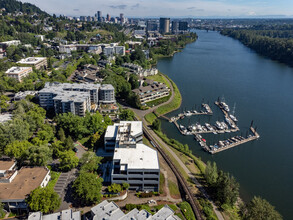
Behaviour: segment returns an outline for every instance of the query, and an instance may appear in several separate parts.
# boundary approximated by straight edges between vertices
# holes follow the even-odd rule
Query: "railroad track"
[[[185,179],[184,178],[173,163],[169,157],[163,150],[157,142],[151,135],[147,129],[143,126],[143,131],[147,139],[148,138],[149,139],[151,144],[157,149],[166,161],[174,173],[183,189],[185,193],[193,211],[195,215],[197,220],[201,220],[203,219],[201,216],[201,212],[198,205],[193,196]]]

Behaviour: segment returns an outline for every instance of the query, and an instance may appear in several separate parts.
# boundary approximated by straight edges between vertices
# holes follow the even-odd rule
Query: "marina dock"
[[[206,143],[206,141],[198,134],[195,135],[195,139],[199,142],[200,146],[206,151],[212,154],[215,154],[223,151],[237,146],[257,139],[260,137],[258,133],[256,132],[255,128],[251,127],[250,128],[250,129],[253,134],[254,135],[249,135],[249,136],[245,138],[242,138],[238,137],[237,139],[234,137],[228,139],[230,140],[218,141],[224,144],[222,145],[224,146],[212,145],[208,146]],[[232,144],[232,139],[235,142],[233,143]],[[218,148],[216,147],[214,146],[218,146]]]
[[[220,102],[218,99],[215,103],[220,109],[223,112],[225,120],[228,123],[217,121],[215,125],[210,125],[212,124],[205,123],[205,125],[201,125],[197,122],[196,124],[186,127],[182,125],[178,124],[178,120],[195,115],[213,115],[213,111],[208,104],[202,103],[202,107],[204,110],[199,111],[199,112],[195,110],[191,111],[185,111],[182,113],[180,113],[176,116],[169,118],[165,115],[161,116],[163,118],[167,120],[171,123],[174,123],[177,128],[182,135],[194,135],[197,141],[204,150],[212,154],[214,154],[234,147],[257,139],[260,137],[255,128],[253,128],[253,122],[251,123],[250,130],[253,133],[245,138],[241,136],[235,136],[230,138],[226,140],[220,141],[216,144],[208,146],[205,139],[202,138],[201,134],[207,134],[211,133],[215,134],[230,133],[236,132],[240,130],[236,122],[238,121],[234,115],[234,113],[230,114],[229,113],[230,110],[228,106],[225,102]]]

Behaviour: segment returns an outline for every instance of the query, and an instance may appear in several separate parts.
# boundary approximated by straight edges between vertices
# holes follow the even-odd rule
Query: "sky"
[[[125,17],[160,17],[164,16],[173,17],[283,17],[293,17],[293,0],[20,0],[23,2],[27,2],[32,3],[51,14],[60,14],[70,16],[89,16],[87,15],[94,16],[97,10],[102,11],[102,17],[109,13],[112,16],[117,16],[121,13],[124,13]]]

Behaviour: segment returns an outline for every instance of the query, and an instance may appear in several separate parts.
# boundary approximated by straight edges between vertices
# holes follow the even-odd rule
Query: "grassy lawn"
[[[176,84],[170,79],[171,84],[172,83],[174,90],[174,96],[173,101],[165,105],[159,107],[156,111],[157,115],[163,115],[167,113],[175,110],[179,108],[181,104],[182,98],[179,90]],[[166,77],[168,78],[167,75]]]
[[[171,95],[170,93],[169,95],[152,101],[146,103],[147,106],[151,107],[156,106],[163,103],[168,101],[170,99]]]
[[[165,181],[165,177],[162,172],[161,174],[160,172],[160,181],[159,185],[160,183],[159,190],[160,195],[161,194],[166,193],[164,191]]]
[[[170,89],[171,84],[170,86],[170,83],[166,79],[162,73],[158,73],[158,74],[152,76],[148,76],[145,78],[149,79],[159,82],[166,84]]]
[[[168,185],[171,196],[176,198],[180,197],[180,192],[178,187],[177,184],[170,180],[168,180]]]
[[[155,121],[156,117],[157,118],[155,114],[154,113],[150,113],[146,115],[145,114],[145,118],[148,123],[150,124],[154,123],[152,122]]]
[[[187,220],[196,220],[196,219],[193,212],[191,207],[189,203],[187,202],[183,202],[179,204],[179,206],[183,214]]]

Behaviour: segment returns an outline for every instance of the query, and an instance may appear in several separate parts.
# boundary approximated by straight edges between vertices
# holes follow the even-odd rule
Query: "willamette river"
[[[257,130],[261,136],[259,140],[253,141],[219,153],[212,156],[202,150],[192,136],[184,136],[180,134],[174,125],[162,119],[162,129],[169,136],[189,145],[195,155],[206,161],[215,161],[219,168],[234,175],[241,187],[241,197],[248,202],[254,195],[258,195],[268,200],[283,215],[284,219],[293,219],[292,199],[293,195],[293,144],[292,140],[293,132],[293,69],[287,66],[258,55],[253,51],[243,45],[239,41],[223,36],[216,32],[196,31],[199,37],[195,43],[190,44],[181,52],[176,54],[171,58],[161,59],[158,63],[158,69],[169,76],[177,85],[181,92],[183,99],[181,108],[167,115],[172,116],[184,110],[199,109],[202,101],[208,102],[214,112],[214,116],[193,116],[177,122],[184,125],[194,124],[198,121],[202,124],[209,121],[212,125],[216,120],[224,120],[223,113],[212,103],[222,96],[233,111],[234,102],[236,106],[235,114],[239,120],[238,124],[244,137],[247,134],[251,121],[257,126]],[[226,134],[219,135],[203,135],[210,145],[220,139],[225,139],[234,134]]]

